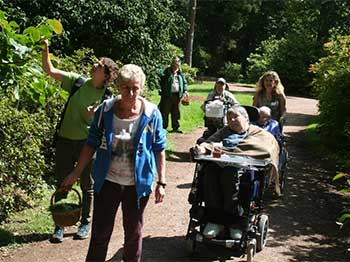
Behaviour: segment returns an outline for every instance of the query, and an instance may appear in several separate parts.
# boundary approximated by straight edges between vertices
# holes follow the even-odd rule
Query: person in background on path
[[[120,95],[105,101],[97,110],[89,132],[89,136],[80,156],[76,167],[60,186],[64,188],[71,188],[74,182],[78,179],[96,151],[96,158],[93,171],[94,185],[94,201],[92,230],[90,243],[86,261],[105,261],[109,242],[113,229],[116,214],[120,204],[123,212],[124,242],[123,255],[123,261],[130,261],[137,262],[141,261],[142,241],[143,213],[151,194],[156,172],[159,176],[155,188],[155,199],[156,203],[162,202],[165,195],[166,180],[165,175],[165,159],[166,133],[162,125],[162,118],[157,106],[140,97],[145,81],[145,75],[139,65],[127,64],[122,67],[116,80],[116,85]]]
[[[278,121],[280,125],[281,131],[283,130],[284,118],[286,111],[286,97],[284,93],[284,88],[276,71],[267,71],[260,77],[257,83],[256,88],[256,93],[253,99],[253,106],[259,107],[264,106],[268,106],[271,110],[271,115],[274,120]]]
[[[276,138],[280,145],[283,143],[283,136],[280,129],[279,123],[275,120],[271,118],[271,110],[268,106],[263,106],[259,108],[259,114],[260,116],[258,120],[256,121],[251,122],[251,124],[258,126],[269,132]]]
[[[232,106],[236,104],[239,104],[238,100],[235,97],[229,90],[228,85],[225,79],[223,78],[218,78],[214,86],[214,90],[210,91],[204,103],[202,104],[201,108],[204,112],[205,110],[205,104],[210,101],[214,101],[215,99],[219,99],[225,103],[226,104],[230,104],[228,105]]]
[[[93,112],[105,93],[107,84],[114,80],[118,72],[118,67],[111,59],[103,57],[91,67],[91,78],[87,79],[69,100],[61,124],[56,142],[55,165],[55,172],[58,186],[62,183],[63,179],[72,171],[78,159],[81,150],[87,138],[90,124],[92,120]],[[91,211],[93,195],[93,182],[91,176],[91,160],[86,166],[80,180],[80,185],[82,192],[82,215],[78,232],[74,235],[74,239],[85,239],[89,236],[90,229]],[[56,80],[61,82],[63,89],[70,93],[75,83],[80,77],[78,74],[57,69],[52,64],[49,53],[48,40],[43,40],[44,47],[42,51],[42,66],[44,71]],[[56,225],[50,241],[54,243],[59,243],[63,241],[64,233],[64,228]],[[67,194],[57,194],[56,200],[64,198]]]
[[[179,105],[183,95],[188,95],[188,89],[187,82],[185,78],[180,69],[181,62],[179,58],[175,57],[172,61],[171,66],[167,68],[162,72],[160,80],[160,92],[161,100],[160,98],[159,108],[162,115],[163,121],[163,128],[166,129],[168,128],[168,119],[169,113],[171,116],[172,132],[181,133],[179,119],[180,121],[180,112]]]

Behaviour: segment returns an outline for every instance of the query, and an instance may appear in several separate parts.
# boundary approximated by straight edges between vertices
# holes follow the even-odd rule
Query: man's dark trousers
[[[172,93],[171,96],[162,96],[161,99],[159,106],[159,109],[162,115],[163,121],[163,128],[167,130],[168,124],[168,119],[170,113],[171,115],[171,119],[172,129],[174,130],[178,130],[180,126],[179,122],[180,118],[180,111],[179,107],[181,99],[179,96],[179,93]]]

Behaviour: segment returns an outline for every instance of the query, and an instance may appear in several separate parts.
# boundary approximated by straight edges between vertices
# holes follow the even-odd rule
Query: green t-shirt
[[[84,84],[79,88],[71,98],[68,104],[62,123],[61,127],[59,131],[59,136],[65,138],[73,140],[82,140],[87,138],[92,118],[89,117],[87,113],[87,107],[97,102],[100,102],[105,92],[105,88],[98,89],[92,86],[92,78],[88,78]],[[68,92],[70,92],[75,82],[79,77],[79,75],[74,73],[70,73],[63,77],[62,84],[62,88]]]

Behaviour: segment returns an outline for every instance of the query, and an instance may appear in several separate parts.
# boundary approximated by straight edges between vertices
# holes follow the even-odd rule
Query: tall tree
[[[185,62],[190,66],[192,66],[192,56],[193,46],[195,27],[195,20],[196,14],[197,0],[190,0],[189,5],[190,3],[190,10],[189,21],[190,27],[187,34],[187,40],[185,56]]]

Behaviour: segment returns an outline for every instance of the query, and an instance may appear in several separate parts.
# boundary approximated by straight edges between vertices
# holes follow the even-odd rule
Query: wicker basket
[[[75,189],[72,188],[72,192],[73,191],[77,194],[79,199],[79,203],[76,208],[75,208],[71,210],[54,210],[55,200],[55,198],[56,194],[60,192],[56,190],[53,194],[50,202],[51,206],[50,207],[52,216],[54,221],[56,225],[64,227],[65,226],[71,226],[76,224],[79,220],[81,216],[82,202],[81,196],[79,192]]]
[[[185,93],[182,98],[181,101],[182,105],[187,106],[190,104],[190,98],[188,94],[186,93]]]

